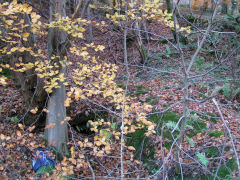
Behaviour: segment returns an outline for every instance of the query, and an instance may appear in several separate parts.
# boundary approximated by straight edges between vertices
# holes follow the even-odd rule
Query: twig
[[[212,100],[214,103],[217,109],[222,120],[223,124],[225,127],[229,136],[230,140],[232,144],[233,148],[235,154],[238,167],[238,173],[239,173],[238,175],[240,176],[240,168],[239,159],[236,148],[234,142],[230,129],[229,129],[225,120],[222,113],[220,108],[215,98],[212,99]]]
[[[124,127],[125,112],[124,108],[125,106],[123,102],[123,105],[121,119],[121,150],[120,154],[121,158],[120,160],[121,166],[121,180],[125,179],[124,178],[124,166],[123,162],[124,148],[124,129],[125,125]],[[126,40],[127,36],[127,30],[128,29],[124,28],[124,39],[123,43],[124,49],[124,61],[126,69],[127,77],[127,79],[125,91],[125,95],[127,94],[129,79],[130,75],[128,65],[127,48],[127,44]],[[125,11],[127,11],[127,2],[125,5]],[[128,20],[126,16],[126,25],[128,22]]]
[[[176,125],[172,131],[171,132],[171,133],[175,133],[173,132],[178,128],[179,124],[184,117],[185,116],[181,116],[181,117],[178,121]]]
[[[203,36],[201,41],[191,60],[187,69],[187,74],[189,73],[194,62],[202,47],[204,42],[205,42],[206,39],[209,34],[211,26],[212,26],[213,21],[215,18],[217,11],[219,2],[218,4],[217,2],[215,9],[214,8],[214,12],[213,14],[210,22],[205,33],[204,32],[204,36]]]
[[[92,179],[95,180],[95,174],[91,165],[89,161],[87,161],[87,162],[92,174]]]
[[[72,16],[71,20],[72,18],[72,20],[75,19],[80,8],[82,6],[83,0],[80,0],[74,13]]]
[[[85,4],[85,5],[82,10],[81,15],[80,17],[83,18],[86,13],[86,11],[91,1],[92,0],[88,0]]]

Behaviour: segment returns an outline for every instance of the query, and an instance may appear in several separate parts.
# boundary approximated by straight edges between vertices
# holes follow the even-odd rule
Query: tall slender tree
[[[66,123],[62,123],[66,118],[66,108],[64,104],[66,97],[65,85],[63,83],[59,83],[59,88],[54,89],[52,93],[49,95],[48,108],[49,112],[47,116],[47,121],[46,126],[53,125],[55,126],[52,128],[46,128],[46,132],[45,132],[48,143],[48,145],[51,145],[55,147],[60,155],[61,155],[67,152],[66,144],[68,140],[67,125]],[[64,65],[60,63],[67,55],[67,33],[63,30],[59,28],[50,28],[48,38],[48,57],[50,61],[53,57],[57,57],[53,61],[53,63],[58,63],[60,68],[57,70],[65,75],[65,69]],[[59,17],[65,17],[66,15],[65,7],[67,2],[64,0],[50,0],[50,22],[57,21]]]

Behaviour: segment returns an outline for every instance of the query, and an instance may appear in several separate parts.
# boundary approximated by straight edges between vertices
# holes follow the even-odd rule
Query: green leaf
[[[177,125],[177,123],[172,121],[170,121],[166,123],[166,126],[170,129],[174,129]],[[178,127],[175,129],[179,131],[179,128]]]
[[[191,116],[192,120],[194,121],[198,121],[198,117],[196,113],[192,115]]]
[[[191,147],[194,147],[195,146],[195,142],[190,138],[187,136],[186,137],[186,138],[188,141]]]
[[[196,154],[198,158],[202,165],[203,164],[204,166],[208,166],[207,165],[209,161],[208,160],[203,153],[201,153],[197,152]]]
[[[117,123],[115,122],[113,123],[112,124],[112,128],[115,129],[117,128]]]
[[[230,83],[225,83],[223,86],[223,93],[225,97],[229,98],[230,94]]]
[[[171,51],[168,45],[166,45],[166,50],[168,55],[172,54],[171,53]]]
[[[68,180],[75,179],[76,179],[74,173],[73,175],[66,176],[62,176]]]
[[[186,124],[186,129],[189,129],[194,130],[194,127],[191,125]]]
[[[18,122],[19,124],[19,119],[16,117],[11,117],[10,121],[17,124]]]
[[[55,169],[51,166],[42,166],[42,168],[41,166],[37,172],[37,174],[41,174],[50,173],[51,174],[53,169]]]
[[[209,132],[209,136],[212,137],[218,137],[216,138],[223,136],[224,136],[224,132],[217,130],[215,131]]]
[[[240,88],[236,88],[238,89],[234,90],[232,98],[235,98],[240,92]]]
[[[112,137],[112,133],[109,132],[106,136],[107,139],[110,139]]]

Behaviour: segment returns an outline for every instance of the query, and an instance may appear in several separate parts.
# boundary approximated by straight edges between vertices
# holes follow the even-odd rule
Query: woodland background
[[[160,1],[156,0],[101,0],[19,0],[9,1],[0,0],[0,124],[0,179],[239,179],[240,175],[240,134],[239,103],[240,99],[239,58],[240,48],[239,37],[240,27],[239,2],[235,0],[173,0]],[[46,166],[36,173],[32,169],[33,150],[38,147],[46,147],[54,153],[57,164],[54,168]]]

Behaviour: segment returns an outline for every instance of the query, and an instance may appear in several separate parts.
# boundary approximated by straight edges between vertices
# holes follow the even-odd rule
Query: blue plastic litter
[[[34,150],[34,159],[32,161],[32,167],[35,172],[39,172],[38,171],[41,167],[46,166],[55,167],[56,164],[54,160],[54,156],[53,153],[46,148],[43,148],[39,147]]]

